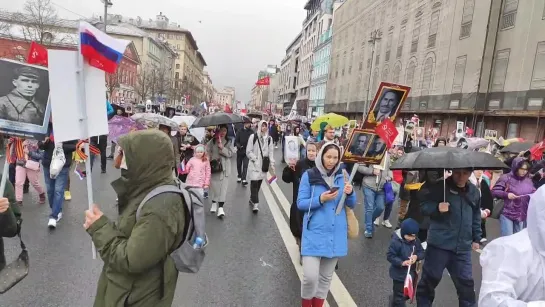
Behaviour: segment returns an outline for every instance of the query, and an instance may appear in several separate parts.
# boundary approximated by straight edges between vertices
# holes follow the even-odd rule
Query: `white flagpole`
[[[82,126],[83,133],[85,138],[89,141],[84,143],[85,149],[85,153],[87,157],[85,165],[86,165],[86,180],[87,186],[88,206],[89,210],[93,210],[93,195],[92,174],[90,160],[91,162],[91,155],[89,145],[90,145],[89,130],[89,124],[87,115],[86,104],[85,76],[84,73],[84,62],[83,57],[81,51],[81,33],[78,38],[78,53],[77,57],[78,61],[78,68],[77,73],[79,82],[78,83],[81,102],[79,105],[80,107],[80,123]],[[92,241],[92,255],[93,259],[96,259],[96,249]]]

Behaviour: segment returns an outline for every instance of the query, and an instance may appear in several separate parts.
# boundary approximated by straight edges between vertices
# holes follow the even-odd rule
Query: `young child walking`
[[[404,294],[404,285],[407,274],[408,266],[412,266],[410,271],[414,284],[416,284],[416,266],[413,264],[424,259],[424,250],[419,239],[417,237],[419,230],[419,224],[414,220],[409,218],[402,222],[400,228],[393,233],[390,245],[387,254],[387,259],[391,264],[389,274],[393,281],[393,294],[390,300],[390,307],[405,307],[407,298]]]
[[[187,163],[185,167],[188,173],[185,183],[189,186],[198,188],[202,196],[207,191],[210,185],[211,175],[211,171],[210,162],[206,154],[204,145],[200,144],[195,147],[194,151],[194,155]]]

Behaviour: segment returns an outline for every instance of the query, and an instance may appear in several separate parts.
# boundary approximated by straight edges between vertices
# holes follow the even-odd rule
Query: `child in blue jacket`
[[[400,228],[393,233],[390,245],[387,254],[387,259],[391,264],[389,274],[393,281],[393,295],[391,299],[391,307],[404,307],[407,299],[404,294],[404,284],[407,273],[407,267],[411,265],[411,274],[414,284],[416,284],[416,266],[414,265],[416,262],[424,259],[424,250],[419,239],[417,237],[419,230],[419,224],[414,220],[409,218],[403,221]]]

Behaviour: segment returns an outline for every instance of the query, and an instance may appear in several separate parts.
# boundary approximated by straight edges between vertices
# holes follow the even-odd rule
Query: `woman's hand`
[[[93,205],[93,209],[91,210],[86,210],[85,213],[85,221],[84,225],[83,225],[86,230],[90,228],[94,222],[95,222],[103,216],[103,212],[99,209],[97,205]]]
[[[338,190],[332,193],[329,191],[327,191],[321,194],[320,197],[320,202],[323,203],[324,203],[331,200],[335,199],[338,195]]]
[[[2,213],[6,212],[9,208],[9,202],[8,198],[0,198],[0,213]]]
[[[513,200],[517,198],[518,198],[518,196],[512,193],[508,193],[508,198],[509,200]]]
[[[344,188],[344,193],[347,194],[351,194],[353,191],[353,186],[350,184],[346,184]]]
[[[218,147],[221,151],[224,147],[224,145],[220,142],[218,142]]]

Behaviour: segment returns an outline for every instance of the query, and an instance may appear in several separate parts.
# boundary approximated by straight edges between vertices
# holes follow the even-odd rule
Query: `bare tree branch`
[[[145,64],[140,67],[140,71],[137,75],[137,81],[135,85],[135,91],[140,98],[141,100],[145,102],[150,96],[151,91],[152,89],[150,77],[151,73],[151,69],[150,69],[149,65]]]
[[[107,93],[109,94],[110,100],[112,100],[112,96],[114,91],[120,87],[120,76],[117,70],[114,74],[107,74],[106,79],[106,85]]]

